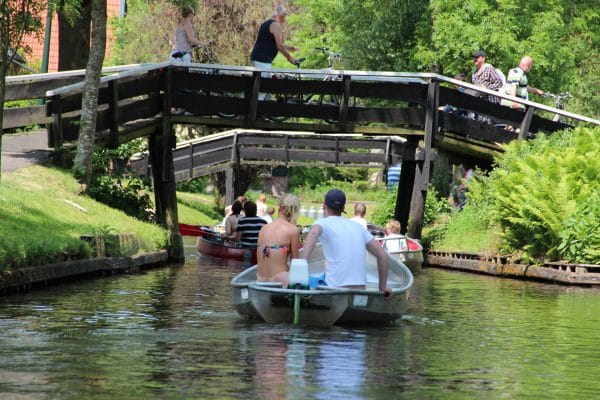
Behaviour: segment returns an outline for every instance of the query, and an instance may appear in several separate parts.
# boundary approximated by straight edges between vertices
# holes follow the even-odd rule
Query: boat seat
[[[292,259],[289,272],[288,288],[308,288],[309,284],[309,272],[307,260],[303,259]]]

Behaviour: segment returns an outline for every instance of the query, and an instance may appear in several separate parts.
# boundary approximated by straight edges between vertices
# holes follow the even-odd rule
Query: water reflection
[[[264,399],[301,398],[310,394],[310,398],[323,399],[341,398],[348,399],[359,399],[364,398],[362,391],[365,373],[367,369],[365,363],[365,351],[367,335],[365,333],[342,330],[336,328],[327,331],[307,330],[291,327],[262,331],[253,344],[255,354],[253,362],[254,370],[253,380],[255,397]]]

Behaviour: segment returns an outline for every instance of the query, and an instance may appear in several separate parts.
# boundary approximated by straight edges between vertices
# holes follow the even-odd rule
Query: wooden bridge
[[[403,165],[396,206],[396,217],[402,222],[411,220],[410,233],[420,238],[424,203],[434,149],[448,153],[454,160],[466,160],[474,164],[489,164],[503,143],[569,127],[546,117],[555,113],[569,120],[569,124],[582,123],[600,125],[600,121],[518,98],[508,96],[436,74],[351,71],[305,70],[276,70],[262,71],[255,68],[199,64],[161,63],[148,65],[117,67],[105,72],[113,74],[103,77],[99,96],[96,145],[112,147],[143,136],[148,139],[158,218],[176,236],[178,231],[175,186],[178,156],[174,159],[175,140],[173,124],[193,124],[225,129],[260,129],[264,131],[299,131],[320,134],[350,134],[363,141],[375,141],[374,136],[403,137],[402,146],[396,151]],[[65,143],[76,141],[78,134],[84,73],[78,72],[7,78],[7,100],[42,98],[47,104],[5,110],[4,129],[37,123],[47,124],[49,143],[59,157]],[[255,153],[257,162],[297,162],[303,153],[280,143],[290,140],[290,136],[274,136],[268,139],[263,135],[246,137],[222,152],[222,156],[234,154],[233,162],[244,159],[234,155]],[[497,105],[455,89],[462,86],[481,95],[490,94],[524,104],[525,112]],[[201,167],[195,168],[197,159],[208,159],[210,151],[197,151],[194,144],[187,149],[190,160],[185,167],[187,176],[197,175]],[[439,105],[450,104],[461,110],[476,114],[479,118],[466,118],[457,113],[439,112]],[[489,120],[520,128],[518,134],[488,123]],[[172,107],[186,109],[186,115],[171,116]],[[254,150],[245,149],[250,144],[247,140],[253,140]],[[326,151],[339,157],[343,153]],[[274,151],[268,146],[280,146]]]
[[[228,180],[226,199],[227,205],[233,201],[236,176],[235,172],[241,165],[257,165],[274,167],[283,166],[337,167],[360,168],[386,168],[402,161],[402,151],[405,140],[397,136],[390,137],[386,136],[359,137],[355,135],[333,134],[326,135],[302,132],[235,129],[180,143],[173,151],[173,165],[175,180],[180,181],[226,171]],[[146,152],[132,160],[132,170],[139,176],[152,177],[152,164]]]

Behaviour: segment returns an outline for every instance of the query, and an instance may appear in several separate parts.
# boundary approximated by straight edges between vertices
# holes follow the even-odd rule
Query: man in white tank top
[[[370,252],[376,257],[379,277],[379,290],[384,292],[386,297],[391,296],[392,291],[387,285],[388,263],[387,253],[377,242],[370,233],[359,224],[341,216],[345,206],[346,200],[345,193],[338,189],[330,189],[325,196],[323,207],[324,217],[317,220],[313,225],[304,242],[302,258],[309,259],[317,242],[320,238],[327,263],[325,278],[327,285],[335,287],[344,287],[364,290],[367,282],[366,265],[366,251]]]

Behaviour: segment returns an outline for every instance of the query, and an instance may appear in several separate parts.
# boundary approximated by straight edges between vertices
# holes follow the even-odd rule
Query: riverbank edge
[[[163,266],[169,263],[169,257],[166,249],[155,252],[146,253],[125,257],[109,257],[67,261],[58,263],[29,267],[13,270],[0,272],[0,294],[25,292],[38,287],[43,287],[66,281],[81,280],[92,277],[116,274],[134,273],[143,270]]]
[[[513,262],[510,257],[487,257],[479,254],[429,250],[425,258],[426,267],[434,267],[464,271],[502,277],[571,285],[583,285],[587,286],[600,285],[600,265],[582,264],[570,264],[558,262],[550,262],[543,265],[530,265]]]

